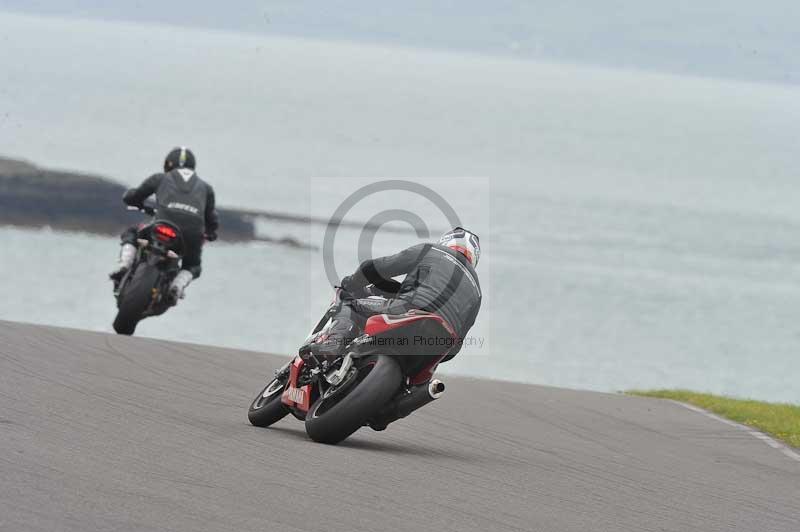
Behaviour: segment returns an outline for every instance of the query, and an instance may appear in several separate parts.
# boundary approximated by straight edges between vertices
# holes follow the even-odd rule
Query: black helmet
[[[185,147],[176,147],[168,153],[164,162],[164,171],[167,172],[179,168],[188,168],[194,170],[196,165],[195,157],[191,150]]]

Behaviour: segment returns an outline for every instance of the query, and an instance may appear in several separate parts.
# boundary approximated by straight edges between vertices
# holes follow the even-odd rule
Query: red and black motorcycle
[[[455,346],[456,335],[451,326],[437,314],[414,310],[401,315],[376,315],[367,319],[362,333],[345,348],[342,355],[331,360],[313,355],[298,355],[275,372],[275,376],[251,403],[248,413],[249,420],[254,426],[267,427],[289,414],[304,422],[307,434],[316,442],[337,444],[365,425],[379,431],[441,396],[446,388],[442,382],[432,378],[438,365]],[[351,296],[337,287],[334,301],[312,332],[306,343],[325,337],[333,319]]]

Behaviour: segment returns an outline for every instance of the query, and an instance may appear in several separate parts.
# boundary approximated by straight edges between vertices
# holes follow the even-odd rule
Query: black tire
[[[143,313],[151,303],[153,295],[152,291],[158,281],[160,273],[158,269],[146,264],[140,264],[133,273],[132,277],[124,286],[118,298],[118,312],[113,324],[114,331],[122,335],[132,335],[135,331],[137,325],[141,318]]]
[[[397,392],[403,382],[403,375],[400,366],[393,358],[383,355],[377,355],[358,360],[356,363],[359,370],[359,381],[343,394],[335,394],[327,398],[323,395],[313,404],[306,417],[305,424],[306,432],[314,441],[329,444],[336,444],[344,440],[364,425],[366,421],[376,414]],[[330,400],[334,404],[325,404]]]
[[[290,413],[290,409],[282,403],[281,398],[286,382],[282,382],[277,379],[273,379],[252,402],[248,410],[248,418],[251,424],[258,427],[268,427],[283,418]]]

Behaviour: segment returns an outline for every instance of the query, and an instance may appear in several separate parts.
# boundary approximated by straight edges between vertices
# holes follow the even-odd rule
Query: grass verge
[[[670,399],[694,405],[739,423],[755,428],[776,438],[796,448],[800,448],[800,406],[788,404],[766,402],[731,398],[703,393],[699,393],[683,390],[657,390],[647,391],[634,390],[626,392],[632,395]]]

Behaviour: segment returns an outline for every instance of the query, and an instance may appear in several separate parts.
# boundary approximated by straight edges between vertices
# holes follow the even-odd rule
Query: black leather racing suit
[[[344,306],[335,320],[326,344],[340,347],[347,344],[357,332],[356,325],[362,326],[367,317],[378,314],[402,314],[414,308],[438,314],[452,326],[458,339],[463,340],[473,325],[480,310],[482,294],[477,275],[471,263],[460,253],[438,244],[421,244],[407,249],[395,255],[369,260],[361,264],[354,274],[342,280],[342,287],[357,297],[362,294],[365,286],[372,284],[383,290],[396,293],[395,297],[386,301],[371,299],[357,299]],[[462,342],[457,342],[446,359],[452,358],[462,348]],[[406,274],[402,283],[398,283],[390,278]]]
[[[218,216],[215,206],[215,196],[213,188],[199,177],[194,171],[181,168],[165,173],[157,173],[146,179],[139,187],[128,190],[122,198],[125,203],[132,206],[141,206],[148,197],[155,194],[159,219],[163,219],[176,224],[181,230],[184,241],[184,252],[182,258],[182,268],[190,271],[195,278],[200,277],[202,247],[205,234],[214,235],[218,228]],[[124,241],[136,245],[137,226],[126,229],[120,238]]]

